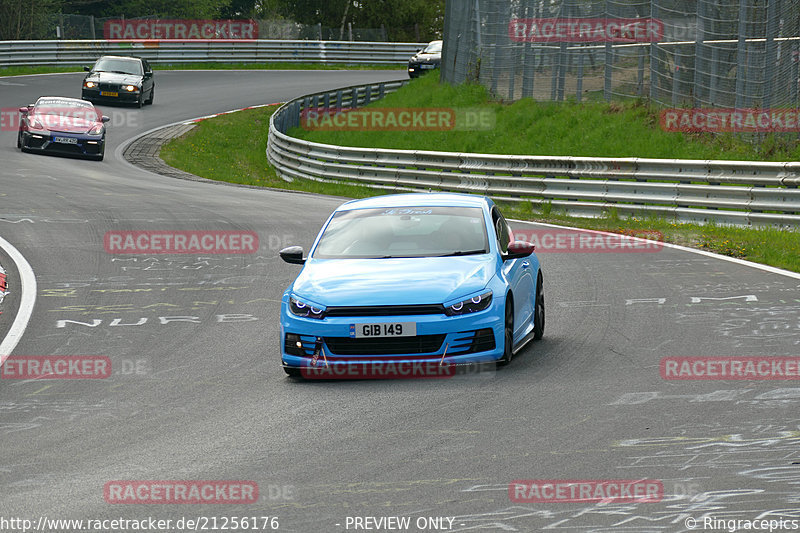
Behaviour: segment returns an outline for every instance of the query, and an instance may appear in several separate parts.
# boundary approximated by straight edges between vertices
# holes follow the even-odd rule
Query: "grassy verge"
[[[312,192],[352,198],[358,198],[376,195],[379,191],[356,185],[334,184],[298,180],[288,183],[279,178],[267,161],[265,155],[269,118],[278,106],[273,106],[224,115],[203,121],[184,136],[173,140],[162,148],[161,157],[170,165],[206,178],[242,184]],[[794,271],[800,273],[800,232],[767,228],[759,229],[736,228],[711,225],[679,224],[659,218],[621,218],[612,213],[603,218],[591,219],[572,217],[552,211],[546,204],[536,211],[530,203],[503,206],[508,217],[616,232],[628,232],[632,230],[654,230],[663,233],[664,241],[706,250]]]
[[[303,63],[277,62],[273,63],[212,63],[164,64],[153,64],[153,70],[399,70],[404,69],[404,65],[366,64],[362,65]],[[54,73],[83,72],[83,64],[74,66],[22,66],[0,67],[0,77],[31,74]],[[85,65],[92,65],[91,61]]]
[[[692,134],[665,132],[659,127],[659,111],[640,100],[611,104],[595,101],[579,103],[536,102],[527,98],[508,105],[494,100],[481,85],[439,86],[437,75],[427,75],[368,107],[483,109],[495,117],[496,125],[487,131],[307,131],[301,128],[294,128],[289,134],[311,141],[349,146],[409,149],[432,149],[446,151],[507,154],[550,155],[597,157],[625,157],[789,161],[800,161],[800,144],[796,135],[765,136],[758,145],[730,135]]]

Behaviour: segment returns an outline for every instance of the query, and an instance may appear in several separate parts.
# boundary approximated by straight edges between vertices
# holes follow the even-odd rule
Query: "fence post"
[[[775,66],[777,59],[777,53],[776,44],[774,40],[777,35],[778,29],[776,9],[778,0],[768,0],[767,9],[765,55],[765,73],[763,103],[762,107],[769,109],[772,106],[774,85],[775,70]]]
[[[680,49],[678,44],[674,48],[674,64],[673,68],[672,89],[672,106],[677,107],[679,100],[678,95],[679,91],[680,79]]]
[[[651,102],[654,103],[658,100],[658,84],[659,80],[658,67],[658,61],[657,57],[658,53],[658,40],[653,40],[650,45],[650,87],[649,94]],[[655,21],[658,17],[658,0],[651,0],[650,18]],[[662,34],[662,40],[664,37]]]
[[[584,54],[582,50],[580,50],[578,56],[577,76],[576,85],[576,101],[581,103],[582,97],[583,73],[584,58]]]
[[[697,0],[697,5],[696,9],[697,15],[697,25],[695,41],[694,75],[693,80],[693,101],[695,107],[700,107],[702,96],[702,75],[701,71],[703,63],[702,58],[703,52],[705,48],[704,42],[705,38],[705,16],[706,11],[704,8],[705,4],[705,0]]]
[[[735,103],[735,108],[740,109],[744,107],[743,103],[744,99],[744,88],[746,73],[746,53],[745,51],[746,47],[747,19],[747,7],[746,0],[740,0],[739,8],[739,30],[736,59],[737,63],[736,76]]]
[[[718,88],[719,74],[719,50],[718,45],[712,48],[711,59],[711,70],[709,88],[709,96],[708,100],[709,106],[713,106],[717,105],[716,101]]]
[[[646,53],[643,46],[639,46],[641,47],[637,47],[638,51],[638,64],[637,87],[637,96],[642,97],[644,93],[644,73],[645,55]]]

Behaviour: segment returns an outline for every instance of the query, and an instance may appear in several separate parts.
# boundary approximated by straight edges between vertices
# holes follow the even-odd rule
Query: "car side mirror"
[[[529,256],[534,252],[535,248],[534,244],[522,241],[515,241],[509,244],[507,253],[504,255],[503,260],[507,260],[523,258]]]
[[[30,107],[20,107],[18,111],[22,114],[28,114]]]
[[[288,263],[293,264],[304,264],[306,260],[303,256],[304,256],[304,251],[302,247],[298,246],[290,246],[279,251],[280,258]]]
[[[84,65],[83,70],[88,72],[91,71],[91,67],[87,66],[85,66]]]
[[[110,121],[110,118],[107,116],[102,116],[101,121],[104,123],[106,123]]]
[[[152,72],[150,71],[144,73],[144,78],[148,78],[152,77]]]

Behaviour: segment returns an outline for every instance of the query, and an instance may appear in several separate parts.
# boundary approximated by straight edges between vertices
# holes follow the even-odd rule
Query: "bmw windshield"
[[[328,224],[313,253],[313,257],[319,259],[367,259],[456,256],[488,253],[489,247],[483,212],[480,208],[468,207],[413,207],[409,208],[393,208],[359,209],[337,212]]]
[[[138,60],[121,58],[102,58],[96,62],[92,70],[94,72],[111,72],[123,74],[138,75],[142,75],[142,69],[141,64]]]

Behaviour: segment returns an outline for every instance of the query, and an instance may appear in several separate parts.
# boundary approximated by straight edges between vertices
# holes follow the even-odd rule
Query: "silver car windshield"
[[[423,53],[433,54],[434,53],[441,53],[443,44],[442,41],[433,41],[424,49]]]
[[[401,208],[358,209],[337,212],[328,224],[311,257],[322,259],[434,257],[468,255],[488,253],[489,249],[486,227],[482,209],[469,207],[407,207]]]

